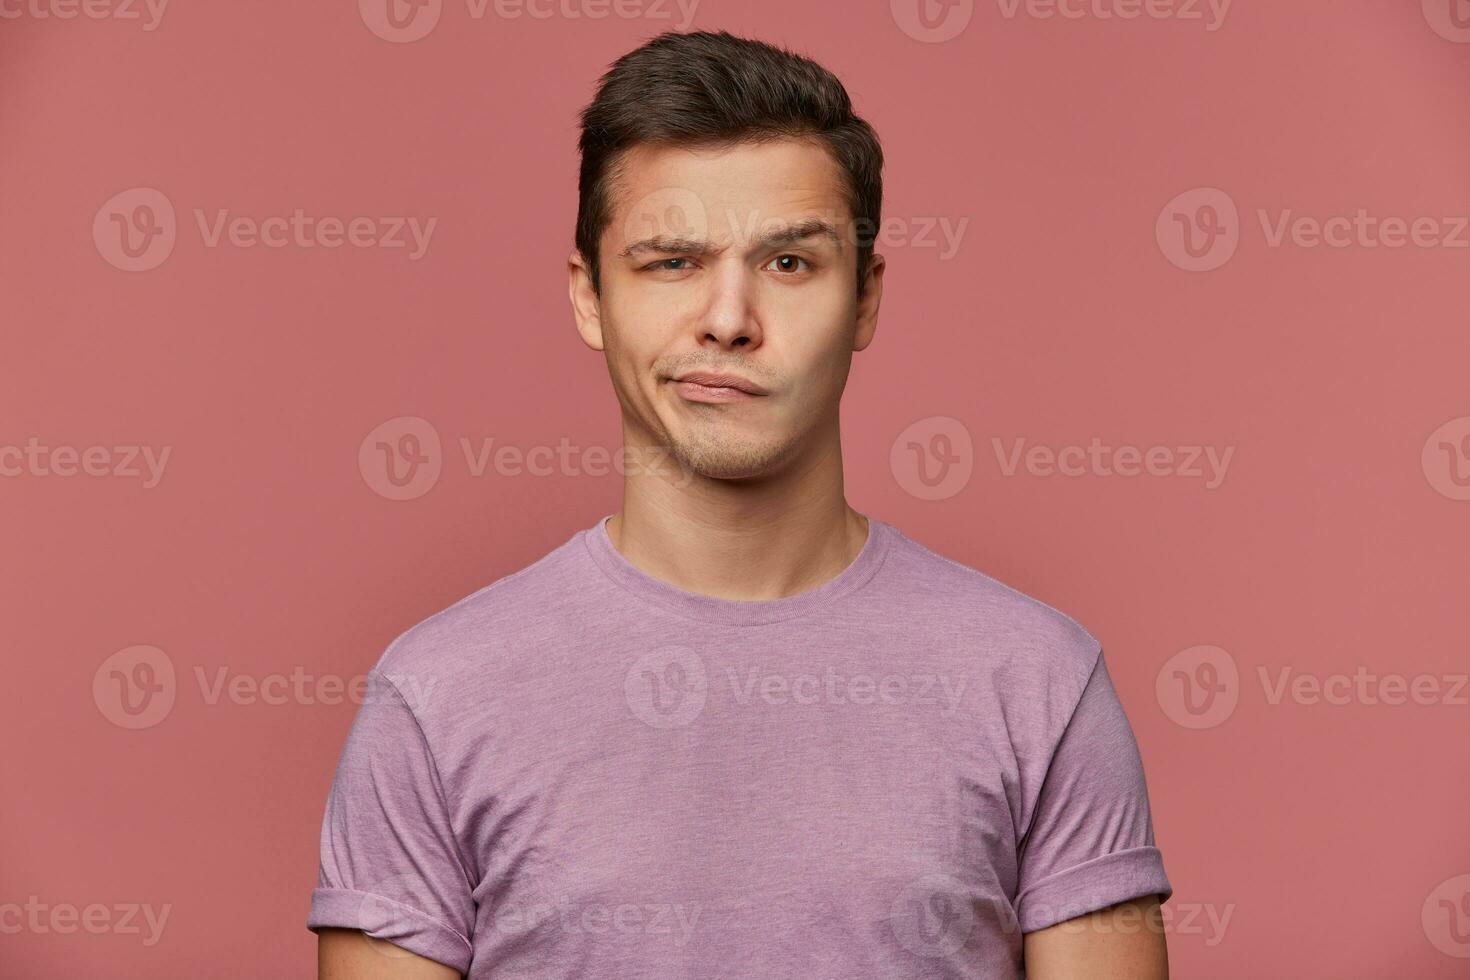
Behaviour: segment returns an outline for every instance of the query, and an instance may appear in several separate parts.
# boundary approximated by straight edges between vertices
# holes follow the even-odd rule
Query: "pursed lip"
[[[768,393],[765,388],[749,380],[736,375],[702,372],[692,372],[675,377],[673,381],[691,383],[713,388],[733,388],[752,395],[764,395]]]

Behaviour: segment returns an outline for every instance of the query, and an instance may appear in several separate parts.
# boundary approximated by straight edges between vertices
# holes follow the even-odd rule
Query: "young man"
[[[852,355],[874,339],[885,263],[870,246],[880,213],[881,148],[836,78],[810,60],[723,32],[660,36],[615,62],[582,118],[580,205],[569,296],[581,338],[605,357],[620,406],[629,461],[622,507],[543,557],[407,630],[382,655],[347,741],[329,797],[308,926],[318,932],[322,978],[439,978],[989,978],[1162,980],[1168,973],[1158,903],[1172,894],[1154,839],[1140,756],[1095,639],[1066,615],[933,552],[845,502],[838,410]]]

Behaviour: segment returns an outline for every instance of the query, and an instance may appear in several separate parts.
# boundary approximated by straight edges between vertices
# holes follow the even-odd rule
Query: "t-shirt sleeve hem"
[[[1172,895],[1172,888],[1164,872],[1161,851],[1155,846],[1141,846],[1102,856],[1048,876],[1028,887],[1017,897],[1017,919],[1021,933],[1031,932],[1126,901],[1157,893],[1163,903]]]
[[[472,944],[458,932],[421,911],[374,894],[341,888],[317,888],[312,892],[307,927],[313,931],[323,928],[344,928],[356,930],[457,970],[462,974],[467,972],[472,956]],[[396,911],[391,928],[381,927],[382,915],[373,915],[373,909],[380,909],[385,905],[392,905]]]

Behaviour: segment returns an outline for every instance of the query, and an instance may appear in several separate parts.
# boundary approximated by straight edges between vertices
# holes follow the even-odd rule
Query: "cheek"
[[[791,369],[804,375],[808,381],[819,386],[826,379],[837,377],[844,373],[843,362],[850,357],[855,330],[855,303],[807,301],[781,311],[780,315],[769,320],[767,340],[782,349],[782,360],[788,363]]]
[[[803,335],[819,339],[819,343],[837,342],[830,339],[837,335],[850,334],[857,314],[857,300],[852,276],[844,269],[826,269],[818,278],[799,285],[772,283],[761,294],[760,301],[772,322],[799,326]]]
[[[614,301],[604,301],[602,311],[604,329],[615,357],[633,369],[646,368],[665,348],[671,329],[671,313],[665,305],[638,302],[637,295],[623,292]]]

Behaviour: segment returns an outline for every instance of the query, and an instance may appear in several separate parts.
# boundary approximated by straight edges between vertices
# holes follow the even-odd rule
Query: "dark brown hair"
[[[721,32],[662,33],[617,60],[600,80],[594,99],[581,113],[579,200],[575,245],[589,266],[594,290],[600,293],[599,242],[612,213],[610,188],[620,173],[621,154],[638,144],[720,146],[785,138],[812,138],[823,144],[843,171],[857,245],[857,286],[860,294],[880,220],[882,151],[872,127],[854,113],[848,94],[836,76],[812,60],[766,43]]]

